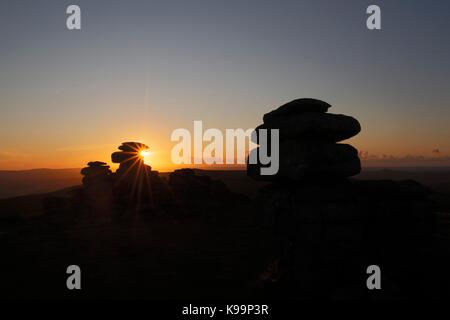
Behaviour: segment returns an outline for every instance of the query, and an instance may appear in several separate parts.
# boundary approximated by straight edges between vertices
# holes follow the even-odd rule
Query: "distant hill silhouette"
[[[81,180],[80,169],[41,169],[10,171],[0,170],[0,199],[35,194],[47,193],[74,186],[81,185]],[[393,168],[389,169],[379,168],[363,168],[361,173],[353,178],[360,179],[387,179],[398,180],[413,179],[439,192],[450,193],[450,168]],[[266,184],[249,178],[244,170],[210,170],[194,169],[197,174],[202,175],[208,175],[215,179],[221,180],[233,191],[250,197],[254,197],[260,187]],[[171,172],[160,172],[161,177],[167,177]]]
[[[42,193],[45,193],[81,184],[80,169],[39,169],[12,171],[0,170],[0,199],[18,196]]]

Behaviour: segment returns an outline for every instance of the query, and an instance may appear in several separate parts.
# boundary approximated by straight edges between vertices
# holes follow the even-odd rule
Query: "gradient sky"
[[[147,143],[154,153],[150,161],[159,170],[170,168],[171,131],[181,127],[192,129],[193,120],[203,120],[205,127],[228,128],[251,128],[261,123],[263,114],[294,98],[311,97],[322,99],[333,105],[329,112],[352,115],[362,123],[363,132],[349,141],[359,149],[373,155],[391,155],[402,159],[406,155],[433,157],[432,150],[439,149],[441,158],[450,156],[450,1],[319,1],[247,0],[170,1],[111,1],[44,1],[1,0],[0,9],[0,169],[83,167],[88,160],[110,161],[110,155],[122,141],[138,140]],[[366,7],[376,3],[382,8],[382,31],[369,31],[366,27]],[[77,3],[82,9],[82,31],[66,30],[66,7]]]

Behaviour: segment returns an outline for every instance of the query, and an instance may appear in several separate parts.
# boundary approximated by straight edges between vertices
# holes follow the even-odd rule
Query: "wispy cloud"
[[[29,158],[31,156],[28,154],[19,152],[9,151],[0,151],[0,161],[8,160],[25,159]]]
[[[429,155],[417,154],[409,154],[400,156],[396,156],[387,154],[374,154],[367,151],[360,151],[359,156],[362,161],[367,164],[391,164],[396,165],[409,164],[416,165],[439,166],[450,166],[450,156],[445,155],[441,153],[439,149],[433,149]]]

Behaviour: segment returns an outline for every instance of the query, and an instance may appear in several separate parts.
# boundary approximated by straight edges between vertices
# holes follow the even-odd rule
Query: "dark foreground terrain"
[[[50,297],[95,297],[163,299],[174,298],[254,297],[259,286],[260,276],[271,257],[270,239],[263,234],[264,230],[259,226],[248,198],[224,190],[209,180],[199,178],[197,182],[187,186],[185,204],[166,210],[136,210],[119,205],[108,209],[98,207],[102,199],[87,200],[80,185],[49,193],[0,200],[0,250],[2,254],[2,262],[0,266],[0,296],[12,298],[25,297],[41,298]],[[82,291],[78,292],[66,290],[66,267],[74,264],[80,266],[82,273]]]
[[[225,182],[229,189],[245,196],[215,204],[210,202],[204,205],[200,202],[194,206],[197,210],[144,214],[101,212],[77,205],[77,186],[49,193],[0,200],[0,249],[2,256],[0,271],[1,297],[33,297],[37,298],[54,297],[99,297],[163,299],[172,298],[208,298],[269,297],[288,298],[296,297],[291,292],[284,297],[280,288],[271,289],[282,275],[278,261],[276,246],[277,241],[264,224],[252,198],[265,183],[255,182],[239,171],[199,171],[198,175],[208,175]],[[437,212],[437,226],[433,232],[433,237],[417,257],[419,265],[427,265],[425,276],[419,279],[421,288],[420,297],[435,298],[446,298],[449,294],[445,276],[447,259],[450,255],[450,208],[449,171],[412,172],[387,170],[362,172],[358,179],[383,179],[402,180],[413,177],[436,191],[431,195]],[[79,265],[82,271],[82,291],[69,291],[66,287],[66,267],[73,264]],[[412,298],[406,291],[393,298]],[[348,297],[344,291],[338,298]],[[364,271],[361,278],[364,284],[365,278]]]
[[[197,217],[151,217],[143,219],[126,218],[113,220],[107,217],[76,217],[61,212],[30,220],[10,229],[2,234],[1,295],[7,297],[85,297],[146,298],[159,299],[176,298],[247,297],[254,296],[259,276],[268,259],[267,245],[265,237],[252,221],[253,217],[243,208],[232,213],[237,215],[238,219],[231,218],[231,212],[218,212],[214,215]],[[84,289],[79,293],[66,290],[66,267],[73,264],[79,265],[82,271]]]

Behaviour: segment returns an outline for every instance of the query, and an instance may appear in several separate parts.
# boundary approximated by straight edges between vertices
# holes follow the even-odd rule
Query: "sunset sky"
[[[329,112],[351,115],[360,121],[363,132],[349,141],[368,157],[393,157],[408,164],[421,156],[433,163],[437,157],[449,166],[450,144],[450,1],[359,1],[243,0],[173,1],[169,0],[121,1],[1,0],[0,8],[0,169],[59,168],[83,167],[90,159],[111,162],[110,155],[124,141],[140,141],[149,145],[153,153],[147,160],[157,169],[170,171],[171,132],[177,128],[192,129],[194,120],[202,120],[206,128],[253,128],[262,122],[263,114],[295,98],[312,97],[328,101],[332,106]],[[382,9],[382,31],[371,31],[366,28],[366,7],[377,3]],[[82,31],[69,31],[66,27],[66,9],[71,3],[81,6]]]

